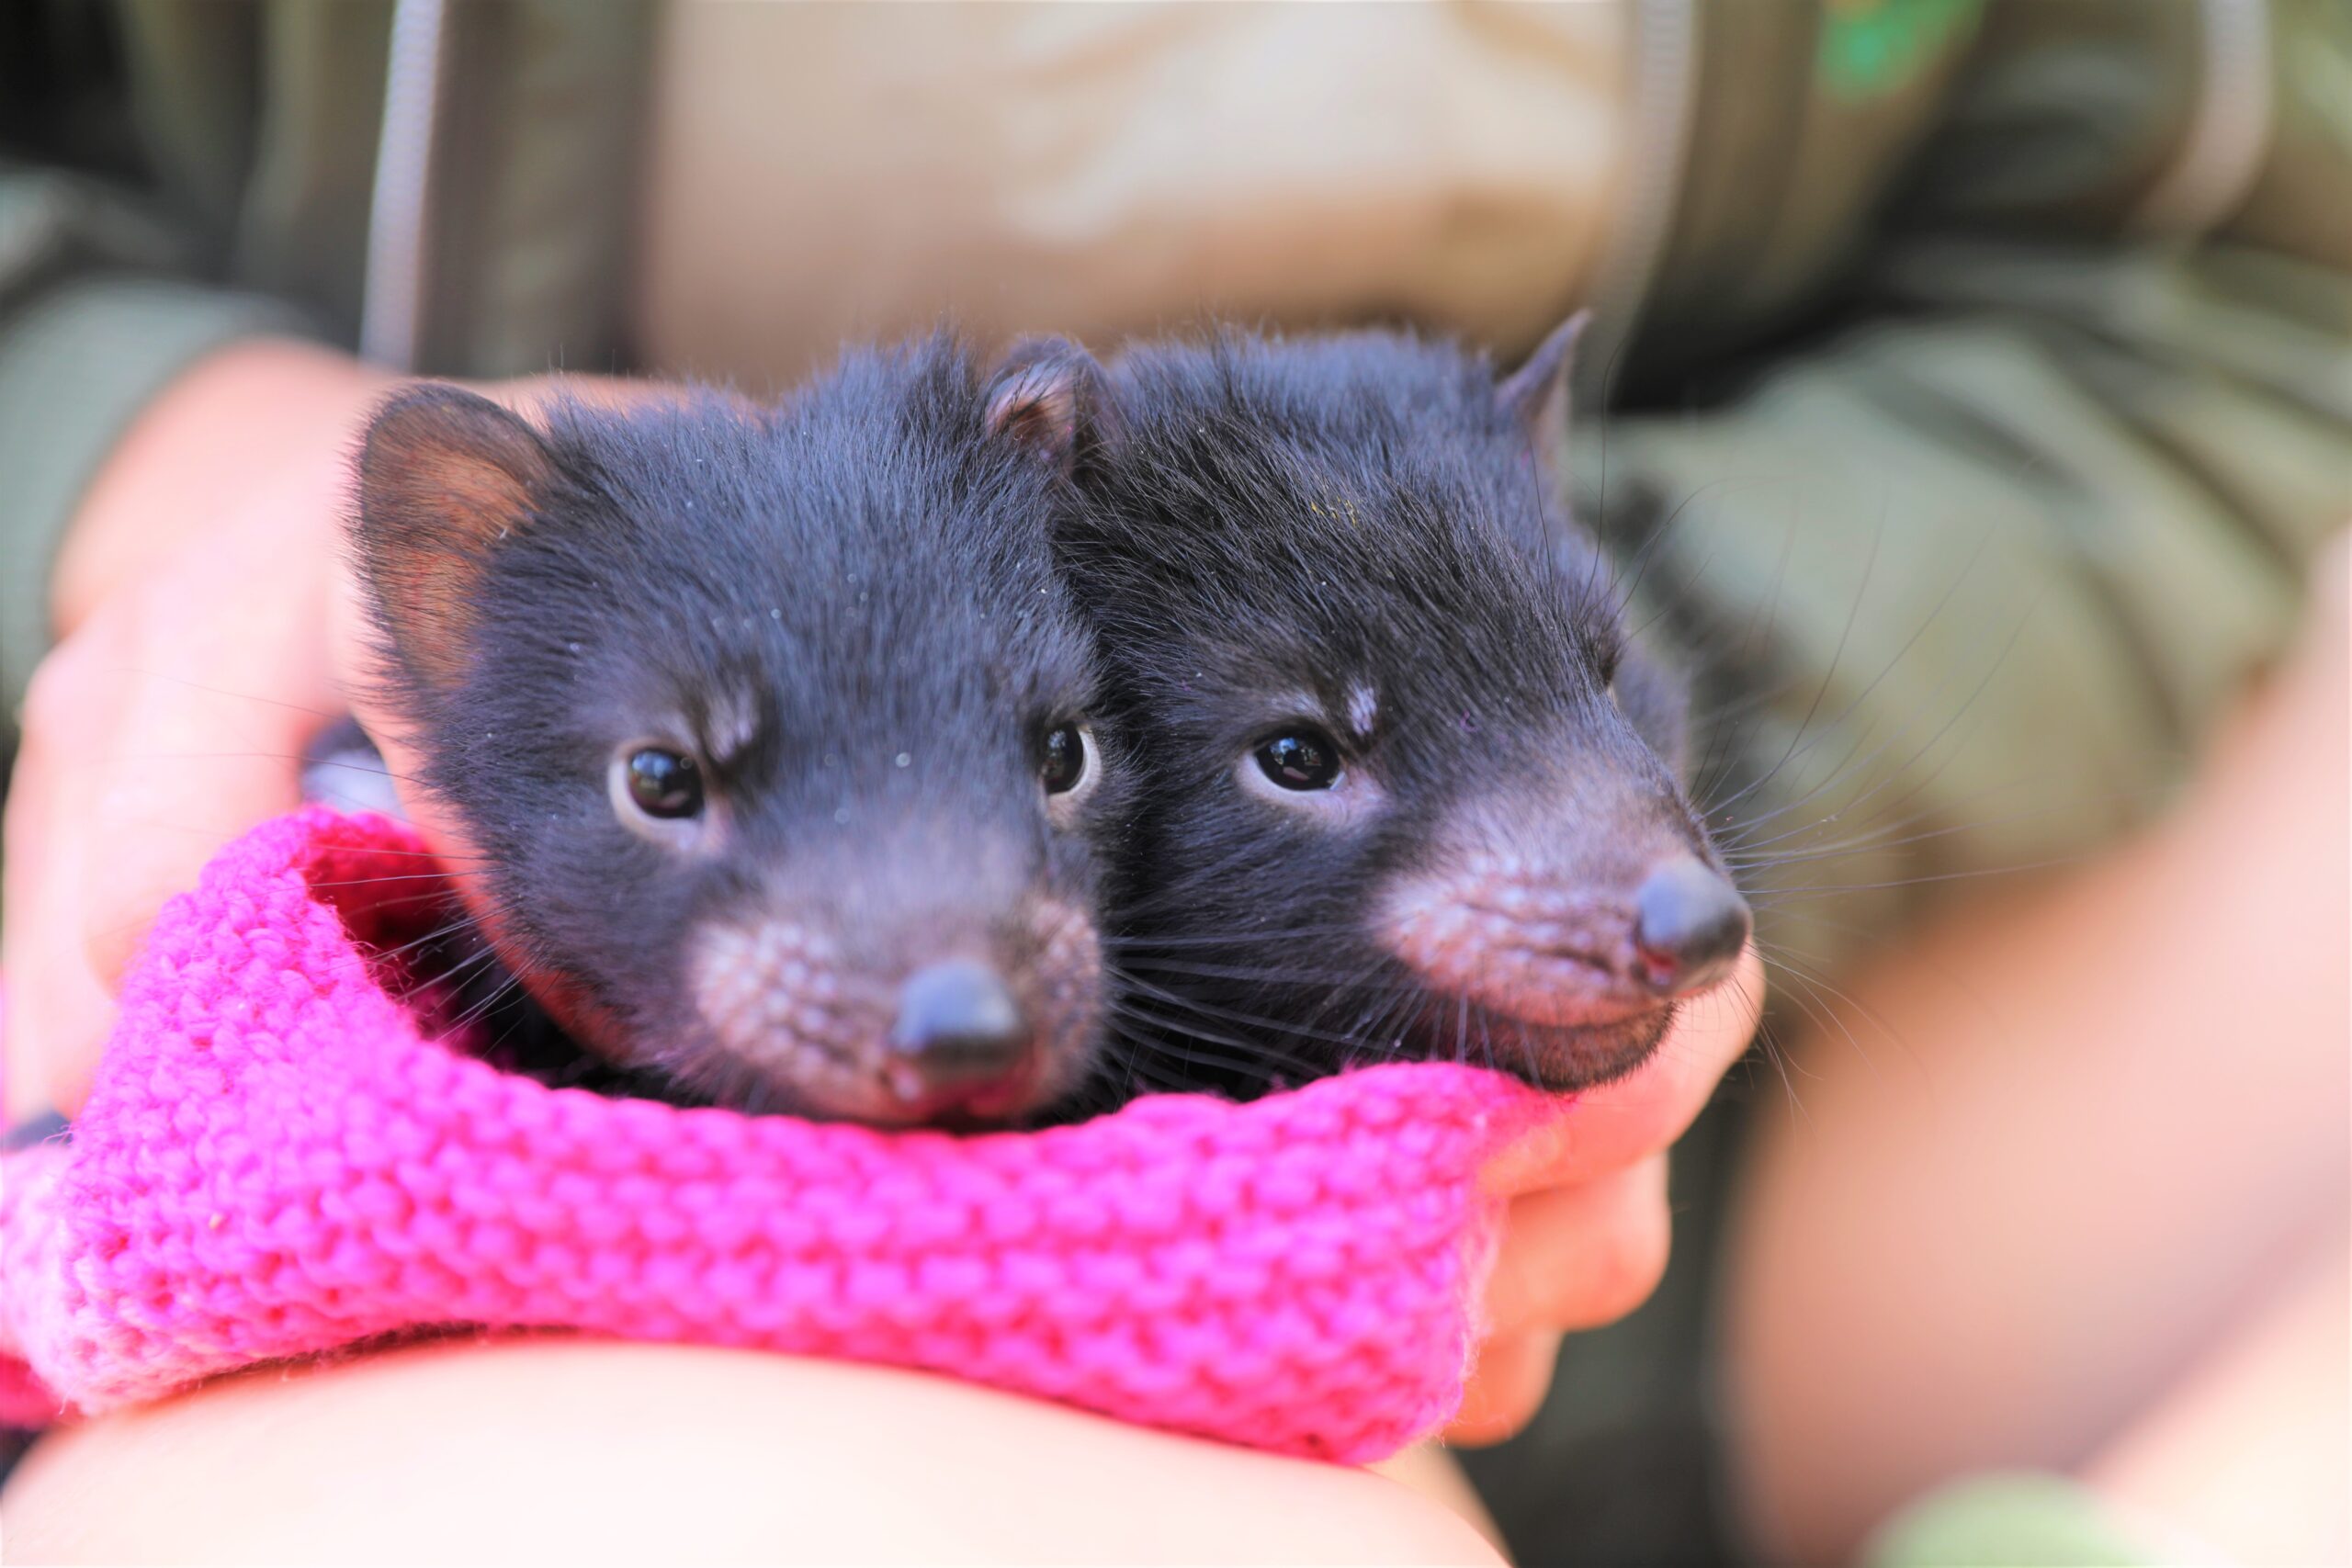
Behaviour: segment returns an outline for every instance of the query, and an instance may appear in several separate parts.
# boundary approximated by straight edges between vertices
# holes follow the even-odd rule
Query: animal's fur
[[[623,411],[559,403],[537,430],[454,388],[404,393],[383,410],[367,438],[356,542],[381,633],[390,699],[424,759],[421,784],[450,810],[480,860],[458,869],[503,956],[572,1032],[612,1059],[657,1072],[675,1092],[744,1106],[881,1118],[850,1083],[881,1047],[898,980],[939,956],[982,956],[1003,970],[1037,1018],[1054,1085],[1066,1085],[1096,1048],[1101,1006],[1092,934],[1095,851],[1120,814],[1114,777],[1073,822],[1049,823],[1037,773],[1044,736],[1096,703],[1090,649],[1048,553],[1048,516],[1068,501],[1067,440],[979,378],[965,351],[944,337],[891,352],[861,352],[774,411],[702,390]],[[710,843],[684,852],[625,828],[607,792],[616,749],[666,738],[706,758],[714,812]],[[751,998],[733,971],[715,1029],[711,988],[695,981],[714,946],[829,956],[752,978],[776,994]],[[767,1051],[744,1019],[819,1020],[795,1052]]]
[[[1138,769],[1141,806],[1117,886],[1114,960],[1132,982],[1125,1022],[1142,1077],[1251,1086],[1381,1055],[1467,1055],[1561,1088],[1614,1075],[1636,1063],[1662,1032],[1671,1005],[1640,992],[1630,965],[1632,890],[1661,856],[1712,854],[1674,777],[1683,716],[1679,682],[1628,646],[1605,560],[1550,498],[1566,489],[1538,459],[1535,436],[1565,417],[1555,366],[1504,388],[1486,360],[1451,346],[1379,332],[1283,342],[1232,333],[1135,349],[1094,387],[1097,454],[1080,474],[1089,503],[1068,515],[1057,548],[1092,626]],[[1282,802],[1238,783],[1254,746],[1298,720],[1339,739],[1362,800],[1346,810]],[[1551,1022],[1568,1003],[1588,1023]]]

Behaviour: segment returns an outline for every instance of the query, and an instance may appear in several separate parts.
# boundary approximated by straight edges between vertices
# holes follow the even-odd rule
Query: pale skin
[[[437,1347],[374,1356],[340,1368],[251,1376],[44,1442],[6,1495],[10,1551],[39,1561],[428,1562],[1494,1562],[1494,1551],[1454,1514],[1372,1473],[1189,1441],[918,1374],[721,1350],[545,1341]]]
[[[43,1441],[9,1485],[6,1521],[12,1551],[53,1558],[645,1557],[885,1558],[1494,1561],[1493,1551],[1443,1500],[1465,1497],[1427,1457],[1395,1467],[1418,1484],[1218,1448],[908,1373],[712,1351],[547,1342],[430,1346],[299,1372],[230,1379],[163,1405],[91,1422]],[[87,1092],[119,979],[157,906],[234,834],[297,804],[303,744],[365,689],[365,647],[340,548],[349,454],[367,416],[395,381],[333,352],[258,342],[219,352],[183,375],[137,422],[89,492],[53,578],[59,645],[36,675],[6,829],[8,1115],[77,1107]],[[1585,1099],[1563,1131],[1512,1152],[1491,1175],[1509,1218],[1484,1314],[1487,1329],[1453,1438],[1492,1441],[1523,1426],[1542,1396],[1560,1333],[1613,1321],[1650,1293],[1669,1246],[1664,1156],[1750,1037],[1762,985],[1752,955],[1730,982],[1692,1004],[1643,1071]],[[528,381],[482,389],[526,411],[547,386]],[[362,705],[396,774],[405,772],[397,737]],[[647,396],[621,383],[570,380],[575,394]]]
[[[1834,1562],[1906,1496],[1975,1467],[2029,1465],[2074,1472],[2135,1512],[2242,1562],[2314,1563],[2352,1558],[2347,1506],[2347,1163],[2352,1161],[2352,1041],[2345,963],[2352,951],[2345,549],[2323,559],[2300,652],[2259,688],[2216,743],[2193,789],[2165,821],[2112,857],[1973,899],[1847,986],[1838,1031],[1810,1040],[1793,1067],[1794,1105],[1770,1119],[1745,1182],[1727,1298],[1729,1386],[1752,1515],[1792,1561]]]

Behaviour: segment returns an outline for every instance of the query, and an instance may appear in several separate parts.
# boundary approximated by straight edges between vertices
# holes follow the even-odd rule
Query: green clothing
[[[1587,514],[1608,522],[1645,494],[1674,512],[1644,578],[1665,585],[1663,611],[1735,682],[1717,701],[1750,705],[1723,765],[1733,793],[1773,774],[1735,814],[1783,811],[1755,835],[1795,863],[1750,871],[1791,972],[1818,974],[1940,881],[2075,855],[2160,805],[2230,696],[2292,635],[2308,553],[2352,518],[2352,8],[2318,1],[2221,10],[2269,27],[2228,47],[2199,6],[2121,3],[1987,6],[1919,0],[1822,10],[1732,4],[1707,10],[1690,181],[1632,357],[1633,407],[1584,433]]]
[[[2061,1563],[2075,1568],[2150,1568],[2170,1562],[2211,1560],[2209,1553],[2185,1554],[2180,1542],[2162,1542],[2120,1517],[2098,1495],[2062,1477],[2021,1472],[1973,1477],[1943,1487],[1905,1509],[1879,1531],[1862,1554],[1867,1568],[2045,1568]]]
[[[1577,466],[1585,516],[1639,565],[1636,598],[1703,661],[1701,757],[1788,985],[1799,987],[1951,878],[2081,853],[2161,803],[2231,694],[2293,635],[2302,563],[2352,513],[2352,13],[2335,1],[2023,0],[1641,0],[1623,191],[1630,261],[1600,279]],[[0,685],[11,708],[44,638],[40,603],[56,537],[98,460],[145,399],[207,347],[260,331],[360,341],[372,175],[384,130],[390,5],[288,0],[21,0],[0,28]],[[480,0],[449,8],[416,367],[469,376],[625,366],[630,180],[650,15],[638,1]],[[1701,1341],[1711,1208],[1686,1214],[1667,1290],[1627,1325],[1572,1343],[1558,1399],[1528,1438],[1477,1468],[1528,1561],[1687,1561],[1708,1547],[1714,1497],[1687,1455],[1706,1417]],[[1679,1152],[1678,1192],[1701,1192],[1729,1156],[1704,1134]],[[1541,1519],[1573,1504],[1573,1529],[1546,1535]]]
[[[1657,229],[1645,263],[1599,283],[1602,335],[1638,320],[1631,343],[1588,366],[1623,375],[1613,418],[1586,422],[1588,514],[1620,535],[1653,496],[1675,516],[1644,577],[1676,626],[1727,662],[1743,690],[1777,692],[1717,765],[1735,789],[1792,757],[1748,802],[1804,798],[1862,733],[1874,739],[1823,796],[1890,806],[1917,844],[1801,863],[1806,881],[1862,885],[2021,863],[2078,850],[2145,809],[2177,773],[2220,704],[2290,633],[2299,562],[2352,508],[2352,14],[2327,0],[2269,6],[1907,0],[1832,4],[1639,5],[1627,220]],[[357,338],[392,6],[379,3],[33,0],[0,57],[0,689],[11,708],[41,644],[45,565],[83,484],[142,400],[207,347],[261,330]],[[449,10],[418,367],[472,376],[622,365],[632,154],[651,30],[646,4],[492,0]],[[1887,766],[1930,744],[1956,700],[1942,685],[1990,644],[2011,649],[1919,794],[1885,784]],[[1781,913],[1780,940],[1808,966],[1831,961],[1838,924],[1883,925],[1842,894],[1816,928]]]

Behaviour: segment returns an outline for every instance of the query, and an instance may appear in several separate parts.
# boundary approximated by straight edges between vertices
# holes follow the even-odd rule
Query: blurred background
[[[1279,331],[1386,323],[1465,337],[1509,363],[1587,306],[1574,463],[1582,517],[1621,558],[1634,623],[1697,682],[1696,788],[1754,900],[1775,995],[1761,1043],[1677,1156],[1675,1263],[1649,1307],[1565,1347],[1551,1402],[1526,1433],[1466,1462],[1504,1536],[1525,1562],[1965,1561],[2020,1540],[2014,1561],[2195,1538],[2242,1559],[2336,1560],[2345,1552],[2347,874],[2342,532],[2352,514],[2352,8],[2324,0],[1635,0],[1622,4],[791,6],[732,1],[19,1],[0,14],[0,669],[12,711],[42,653],[122,566],[166,545],[76,546],[76,518],[142,411],[207,356],[256,339],[306,341],[379,370],[496,379],[558,370],[701,377],[774,392],[856,341],[959,321],[986,344],[1061,331],[1097,348],[1219,318]],[[316,430],[257,417],[242,438],[322,444]]]

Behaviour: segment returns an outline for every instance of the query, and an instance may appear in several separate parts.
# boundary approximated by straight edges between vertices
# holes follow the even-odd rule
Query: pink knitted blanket
[[[405,826],[313,808],[253,831],[165,909],[130,980],[96,1086],[70,1138],[17,1153],[0,1166],[0,1419],[28,1425],[148,1399],[227,1370],[432,1325],[541,1326],[853,1359],[933,1370],[1140,1422],[1281,1450],[1358,1461],[1383,1456],[1442,1424],[1460,1398],[1501,1200],[1484,1181],[1494,1156],[1557,1106],[1500,1076],[1430,1063],[1373,1067],[1242,1106],[1193,1096],[1146,1099],[1098,1122],[1028,1134],[895,1134],[604,1098],[514,1077],[432,1037],[387,987],[379,954],[414,932],[423,848]]]

